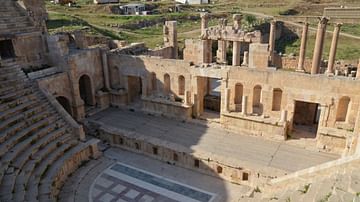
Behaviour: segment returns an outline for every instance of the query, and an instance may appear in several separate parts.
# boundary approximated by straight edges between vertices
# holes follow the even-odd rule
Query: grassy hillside
[[[231,14],[246,11],[258,12],[270,15],[278,15],[291,9],[295,9],[298,15],[320,15],[324,7],[331,5],[347,5],[360,4],[359,0],[272,0],[216,0],[213,4],[183,7],[181,13],[169,13],[167,9],[175,7],[173,1],[162,1],[147,4],[156,10],[159,14],[146,16],[123,16],[112,13],[112,8],[117,5],[94,5],[91,0],[77,0],[77,7],[71,7],[56,5],[47,2],[47,7],[50,19],[48,23],[49,32],[54,33],[64,31],[70,31],[78,29],[84,29],[93,34],[97,34],[111,37],[115,39],[126,40],[130,42],[145,42],[149,47],[153,48],[162,44],[162,23],[151,23],[160,19],[173,20],[177,20],[180,44],[183,45],[184,38],[195,38],[199,36],[200,32],[200,28],[199,9],[203,9],[215,14],[223,13],[227,14],[231,23]],[[339,44],[338,59],[355,59],[360,57],[360,40],[350,39],[342,36]],[[286,42],[282,51],[285,53],[298,53],[300,41],[296,41]],[[351,34],[360,36],[360,25],[344,25],[342,31]],[[307,53],[311,56],[315,39],[314,34],[311,34]],[[327,54],[331,40],[331,35],[328,34],[325,47],[325,54]],[[136,27],[137,24],[146,24],[150,22],[150,25],[143,28]],[[218,19],[214,19],[209,23],[213,25],[217,24]],[[121,1],[122,4],[131,1]],[[327,30],[332,30],[331,25]],[[192,18],[187,16],[194,16]]]

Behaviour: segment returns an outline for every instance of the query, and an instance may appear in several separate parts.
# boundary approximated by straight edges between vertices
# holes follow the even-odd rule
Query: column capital
[[[233,17],[234,22],[235,21],[239,21],[242,20],[243,16],[242,14],[234,14]]]
[[[200,13],[200,17],[203,19],[208,19],[209,17],[209,13],[205,12],[201,12],[203,13]]]
[[[330,18],[324,17],[319,17],[319,25],[326,25],[328,23],[329,19]]]
[[[334,24],[335,28],[342,28],[340,27],[344,24],[342,23],[336,23]]]
[[[275,20],[271,20],[270,23],[272,25],[276,25],[277,21]]]

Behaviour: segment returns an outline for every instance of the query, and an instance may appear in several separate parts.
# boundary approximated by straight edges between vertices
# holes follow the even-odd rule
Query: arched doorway
[[[185,78],[184,76],[180,75],[178,81],[179,93],[178,91],[179,95],[185,95]]]
[[[171,83],[170,76],[169,74],[165,74],[164,77],[164,95],[168,96],[171,92]]]
[[[240,112],[242,108],[242,104],[243,92],[243,85],[241,83],[237,83],[235,86],[235,93],[234,98],[235,110],[236,112]]]
[[[278,88],[277,88],[273,90],[273,98],[272,107],[272,111],[279,111],[281,110],[282,94],[282,90]]]
[[[156,74],[157,73],[153,72],[151,74],[151,80],[152,88],[152,92],[155,93],[157,92],[157,79]]]
[[[90,77],[86,75],[82,75],[79,80],[79,84],[80,96],[83,101],[84,101],[85,105],[89,105],[91,106],[95,105],[93,98],[92,88],[91,81]]]
[[[260,85],[256,85],[253,90],[253,104],[252,102],[253,109],[253,113],[258,115],[262,115],[263,111],[263,107],[261,102],[262,92],[262,87]]]
[[[57,98],[56,96],[56,99],[68,113],[72,116],[72,111],[71,107],[70,102],[66,97],[62,96],[58,96]]]

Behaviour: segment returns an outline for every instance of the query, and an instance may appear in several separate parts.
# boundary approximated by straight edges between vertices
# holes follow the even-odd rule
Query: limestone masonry
[[[344,183],[343,195],[337,192],[340,201],[345,199],[359,200],[360,190],[359,166],[360,144],[360,61],[357,70],[338,69],[335,60],[341,25],[325,17],[319,18],[313,58],[306,58],[309,24],[303,23],[300,54],[296,61],[289,61],[276,52],[276,40],[282,30],[283,23],[271,20],[269,33],[263,33],[259,30],[248,32],[241,29],[242,14],[234,14],[232,24],[222,18],[217,26],[209,27],[210,14],[201,12],[201,35],[196,39],[186,39],[184,49],[178,48],[177,21],[166,21],[163,28],[164,44],[162,48],[151,50],[142,43],[128,43],[107,38],[90,36],[81,31],[51,35],[47,32],[46,23],[47,17],[44,2],[40,0],[25,0],[21,2],[5,0],[0,1],[0,201],[65,201],[60,191],[67,188],[67,177],[88,161],[103,162],[102,152],[98,149],[100,141],[109,145],[140,154],[183,168],[219,178],[232,183],[250,187],[252,191],[239,194],[239,200],[269,201],[275,197],[279,199],[300,199],[294,191],[310,183],[319,187],[334,181],[339,184]],[[330,22],[334,28],[329,57],[325,64],[323,59],[325,33]],[[311,192],[304,201],[314,201],[319,196]],[[291,68],[282,68],[290,64]]]

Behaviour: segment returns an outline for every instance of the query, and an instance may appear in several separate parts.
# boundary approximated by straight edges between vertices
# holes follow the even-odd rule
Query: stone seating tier
[[[53,201],[57,198],[58,190],[68,175],[72,172],[81,164],[83,160],[89,159],[91,154],[89,144],[82,142],[74,135],[71,127],[62,117],[36,85],[32,81],[28,79],[18,63],[14,58],[7,60],[0,60],[0,173],[0,201]]]

